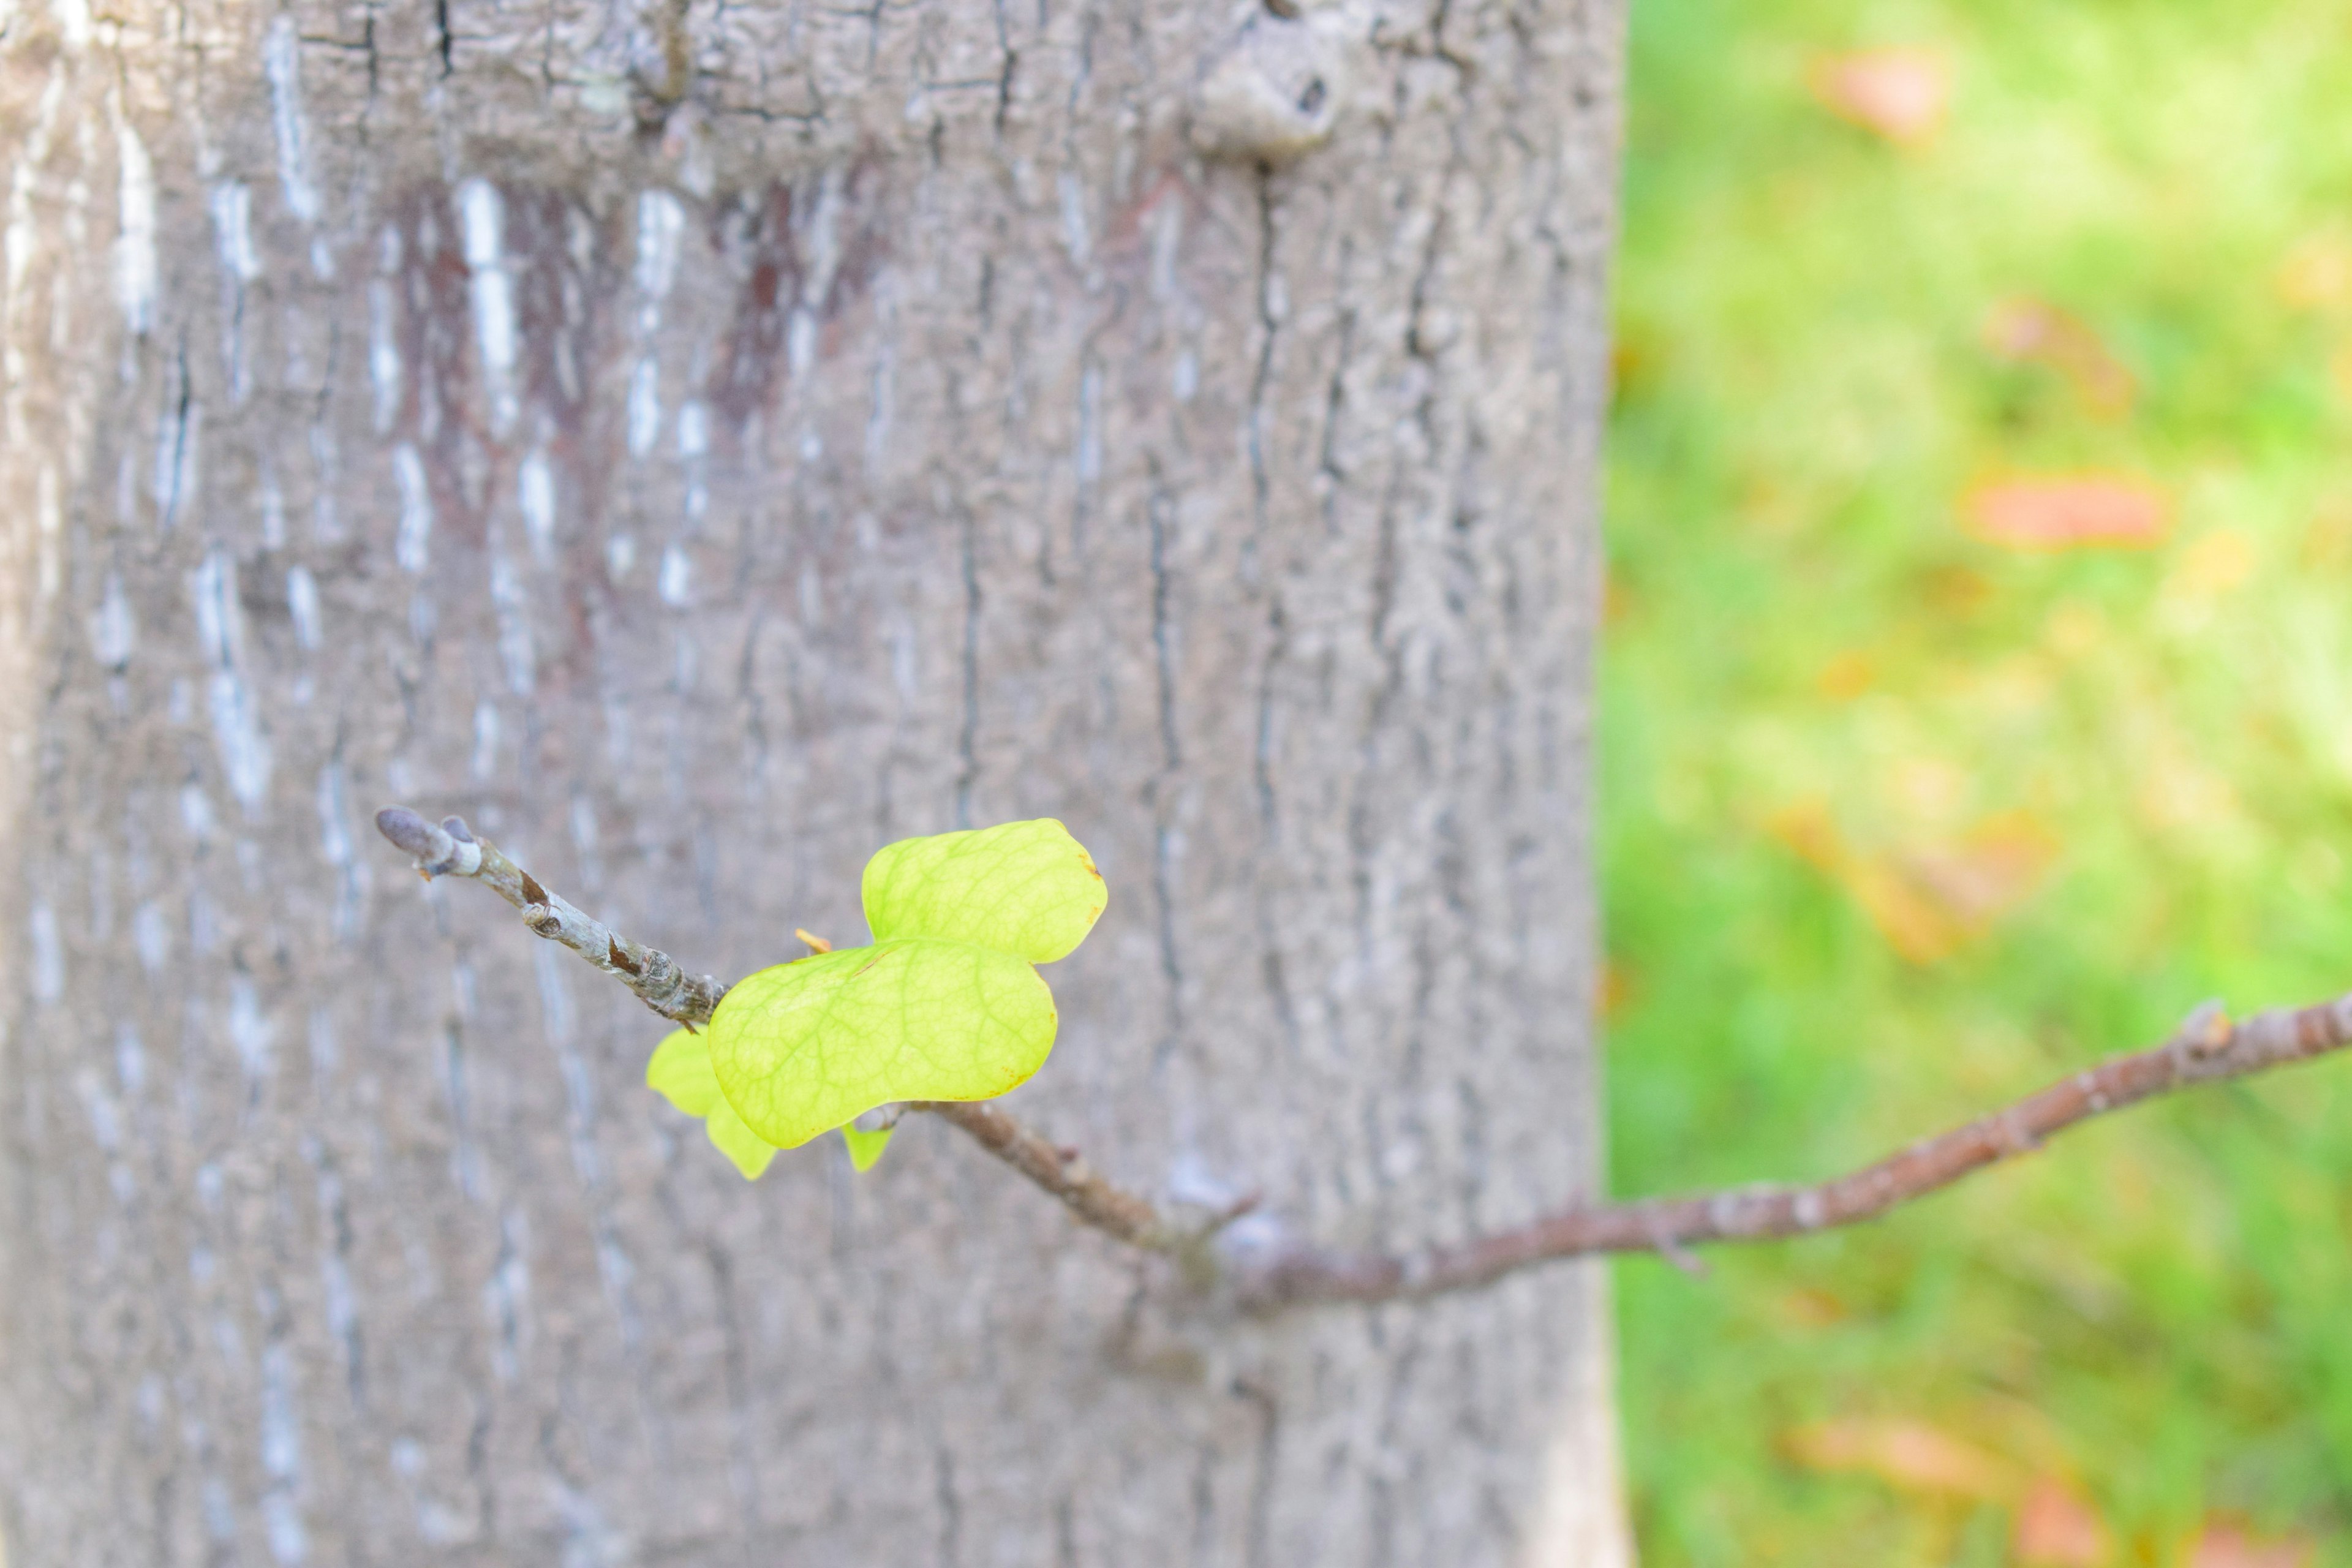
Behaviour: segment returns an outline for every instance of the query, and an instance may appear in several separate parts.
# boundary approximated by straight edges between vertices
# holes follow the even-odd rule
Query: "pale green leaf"
[[[664,1095],[677,1110],[705,1120],[706,1137],[749,1179],[757,1179],[779,1150],[753,1133],[723,1096],[712,1068],[709,1036],[680,1028],[665,1038],[656,1050],[646,1071],[648,1085]]]
[[[692,1117],[707,1117],[713,1105],[723,1100],[711,1067],[709,1042],[704,1035],[681,1027],[664,1038],[652,1056],[646,1070],[646,1085],[663,1094],[677,1110]]]
[[[896,1128],[885,1128],[876,1131],[860,1131],[854,1123],[844,1123],[840,1130],[847,1148],[854,1169],[861,1173],[870,1170],[879,1159],[893,1136]]]
[[[1050,991],[1028,963],[1010,952],[960,942],[905,937],[811,957],[761,971],[729,990],[707,1034],[711,1064],[721,1092],[752,1131],[779,1147],[793,1148],[889,1100],[978,1100],[1003,1094],[1035,1073],[1051,1049],[1057,1018]]]
[[[758,1179],[780,1150],[753,1131],[721,1097],[706,1120],[706,1134],[711,1143],[734,1163],[747,1181]]]
[[[866,918],[877,944],[900,937],[923,937],[997,949],[1036,963],[1051,963],[1077,947],[1107,904],[1106,884],[1088,855],[1059,820],[1045,818],[897,842],[876,853],[866,868],[861,887]]]

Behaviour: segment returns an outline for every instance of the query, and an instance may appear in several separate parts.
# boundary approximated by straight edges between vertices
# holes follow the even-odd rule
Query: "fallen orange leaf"
[[[2170,507],[2165,492],[2144,481],[2121,476],[2084,474],[2072,476],[2000,480],[1979,485],[1963,499],[1962,510],[1972,534],[1987,542],[2027,552],[2053,552],[2082,547],[2149,547],[2160,542],[2168,531]]]
[[[2035,1479],[2017,1513],[2013,1540],[2014,1558],[2020,1568],[2097,1568],[2110,1558],[2111,1542],[2095,1508],[2055,1479],[2045,1475]]]
[[[1967,1500],[2000,1500],[2014,1494],[2018,1479],[2011,1467],[1998,1456],[1924,1422],[1903,1419],[1847,1418],[1802,1428],[1788,1435],[1788,1449],[1798,1461],[1817,1469],[1866,1473],[1902,1491]]]
[[[1809,864],[1826,874],[1856,900],[1896,952],[1912,963],[1934,963],[1985,932],[2002,915],[2030,894],[2063,847],[2053,833],[2028,813],[2015,812],[1987,818],[1955,841],[1892,854],[1862,855],[1850,848],[1822,804],[1809,801],[1778,812],[1766,825],[1774,837]]]
[[[1930,140],[1942,123],[1948,100],[1948,70],[1942,58],[1930,50],[1906,47],[1883,47],[1822,57],[1809,73],[1810,86],[1817,100],[1836,116],[1898,144],[1917,145]]]
[[[1916,883],[1958,923],[1974,932],[2025,898],[2062,847],[2054,834],[2029,814],[2017,811],[1984,820],[1957,844],[1948,847],[1913,852],[1905,858],[1906,868]]]
[[[2316,1558],[2316,1546],[2305,1538],[2294,1537],[2260,1540],[2238,1525],[2209,1522],[2190,1543],[2184,1560],[2185,1568],[2307,1568]]]
[[[2064,376],[2092,413],[2116,418],[2128,411],[2137,391],[2134,377],[2091,328],[2069,313],[2042,300],[2021,297],[1997,303],[1988,314],[1983,331],[1987,345],[1996,356],[2011,362],[2042,364]]]

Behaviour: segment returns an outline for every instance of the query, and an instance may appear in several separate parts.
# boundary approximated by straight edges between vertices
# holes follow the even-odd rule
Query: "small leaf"
[[[722,1098],[706,1120],[706,1134],[711,1143],[732,1161],[746,1180],[756,1180],[781,1150],[754,1132]]]
[[[722,1099],[711,1065],[708,1037],[681,1027],[666,1037],[655,1050],[646,1068],[646,1084],[665,1096],[677,1110],[691,1117],[705,1117]]]
[[[1039,964],[1063,958],[1079,944],[1107,904],[1106,885],[1089,856],[1058,820],[1048,818],[900,841],[876,853],[864,872],[862,889],[866,918],[877,944],[900,937],[920,937],[996,949]]]
[[[730,988],[712,1020],[708,1035],[711,1064],[722,1093],[753,1132],[780,1147],[793,1148],[885,1102],[905,1100],[982,1100],[1006,1092],[1034,1074],[1051,1050],[1057,1019],[1050,991],[1028,963],[1013,953],[957,942],[898,937],[870,947],[841,950],[761,971]]]
[[[750,1180],[761,1174],[779,1150],[751,1131],[723,1095],[712,1068],[709,1036],[680,1028],[664,1039],[649,1060],[646,1075],[647,1085],[664,1095],[678,1111],[705,1120],[706,1137]]]
[[[853,1122],[844,1124],[840,1129],[855,1170],[861,1173],[869,1170],[877,1163],[895,1132],[895,1128],[885,1128],[876,1131],[860,1131]]]

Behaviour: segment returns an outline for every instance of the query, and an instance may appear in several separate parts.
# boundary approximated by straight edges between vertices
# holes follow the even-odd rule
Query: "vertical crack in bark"
[[[1155,818],[1153,882],[1160,965],[1168,992],[1168,1032],[1154,1052],[1154,1071],[1162,1068],[1181,1042],[1184,1027],[1184,979],[1175,925],[1175,827],[1171,819],[1174,792],[1182,766],[1176,714],[1176,674],[1172,645],[1168,526],[1173,501],[1162,487],[1156,459],[1151,467],[1153,488],[1147,503],[1152,595],[1151,607],[1158,722],[1163,763],[1146,792]]]
[[[947,1445],[941,1444],[935,1448],[935,1497],[940,1515],[937,1561],[940,1568],[960,1568],[962,1522],[962,1508],[956,1486],[952,1454]]]
[[[961,662],[961,721],[959,733],[959,767],[955,788],[955,825],[960,829],[972,826],[972,791],[979,768],[976,747],[979,721],[979,639],[983,594],[977,558],[977,518],[970,506],[959,504],[961,578],[965,600],[965,617]]]
[[[735,1297],[735,1269],[727,1247],[714,1238],[704,1242],[722,1340],[722,1360],[726,1376],[730,1435],[730,1477],[737,1505],[744,1568],[757,1568],[764,1536],[761,1527],[758,1441],[751,1392],[756,1385],[747,1352]]]
[[[1191,1484],[1192,1521],[1191,1561],[1196,1565],[1212,1568],[1215,1562],[1215,1474],[1219,1455],[1214,1444],[1203,1442],[1198,1449]]]
[[[992,128],[995,138],[1000,143],[1004,140],[1020,56],[1011,42],[1005,0],[993,0],[992,10],[996,39],[1003,62],[999,75]]]
[[[1232,1392],[1250,1405],[1258,1416],[1260,1428],[1252,1460],[1245,1535],[1244,1568],[1272,1568],[1272,1521],[1277,1478],[1282,1410],[1274,1394],[1247,1379],[1235,1379]]]
[[[1271,383],[1279,325],[1272,297],[1276,235],[1273,170],[1262,166],[1255,173],[1255,195],[1259,226],[1255,302],[1261,342],[1250,389],[1246,428],[1253,500],[1252,530],[1246,547],[1245,572],[1253,565],[1269,520],[1271,483],[1266,442],[1267,395]]]

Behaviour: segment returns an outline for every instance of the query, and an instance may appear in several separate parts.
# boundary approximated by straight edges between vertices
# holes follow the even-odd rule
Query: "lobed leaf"
[[[869,860],[862,879],[866,916],[877,944],[900,937],[922,937],[1000,950],[1037,964],[1055,961],[1076,949],[1107,905],[1107,886],[1090,858],[1058,819],[1045,818],[901,841],[884,847]]]
[[[853,1123],[844,1123],[840,1130],[855,1170],[861,1173],[870,1170],[882,1155],[895,1131],[895,1128],[885,1128],[876,1131],[861,1131]]]
[[[720,1092],[752,1132],[779,1147],[793,1148],[885,1102],[908,1100],[979,1100],[1006,1092],[1034,1074],[1051,1050],[1057,1019],[1050,991],[1022,954],[962,942],[902,936],[866,947],[835,951],[761,971],[730,988],[708,1029],[709,1060]]]
[[[708,1140],[731,1161],[748,1181],[762,1173],[779,1149],[752,1131],[725,1098],[713,1070],[709,1036],[680,1028],[665,1038],[655,1051],[646,1069],[646,1084],[665,1096],[680,1112],[704,1120]]]

